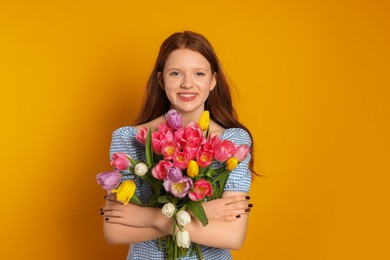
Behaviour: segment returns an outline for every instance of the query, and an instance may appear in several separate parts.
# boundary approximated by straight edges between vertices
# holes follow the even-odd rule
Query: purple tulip
[[[181,180],[183,176],[181,169],[175,166],[173,166],[168,169],[168,173],[167,178],[172,181],[177,182]]]
[[[166,122],[168,126],[174,130],[175,130],[181,127],[182,125],[182,118],[181,114],[174,109],[172,109],[168,111],[166,115]]]
[[[122,177],[120,173],[116,171],[112,171],[114,172],[104,172],[97,174],[96,179],[98,184],[103,186],[102,187],[102,188],[107,190],[108,193],[111,193],[111,190],[117,187]]]
[[[181,198],[185,197],[188,194],[189,190],[193,185],[193,183],[191,179],[185,176],[183,176],[180,180],[176,181],[173,181],[169,179],[166,179],[163,184],[165,190],[169,192],[176,197]]]

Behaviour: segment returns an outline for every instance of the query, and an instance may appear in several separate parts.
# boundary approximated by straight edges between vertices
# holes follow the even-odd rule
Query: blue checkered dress
[[[128,126],[120,128],[113,132],[112,141],[110,151],[110,159],[113,153],[122,152],[127,154],[136,160],[145,161],[144,145],[138,142],[135,138],[138,129]],[[249,153],[246,159],[237,166],[230,174],[225,187],[225,190],[232,191],[249,192],[251,181],[251,173],[248,168],[248,164],[251,158]],[[164,259],[164,253],[158,249],[158,239],[132,244],[130,247],[127,259],[137,260],[154,259]],[[220,136],[221,139],[227,139],[238,145],[245,144],[249,146],[251,145],[251,140],[249,135],[244,129],[238,128],[231,128],[223,131],[223,132]],[[204,246],[201,246],[202,252],[205,259],[213,259],[224,260],[233,259],[229,249],[223,249]],[[152,190],[148,184],[143,182],[140,178],[136,178],[137,192],[142,202],[145,203],[151,198],[153,194]],[[192,257],[188,256],[180,259],[197,259],[195,253]],[[126,176],[126,178],[133,179],[133,176]],[[130,172],[122,172],[126,174]]]

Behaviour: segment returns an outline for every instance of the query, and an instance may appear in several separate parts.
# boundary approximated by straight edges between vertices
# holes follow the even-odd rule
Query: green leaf
[[[158,202],[162,204],[168,203],[169,202],[168,197],[167,195],[162,195],[164,196],[159,196],[158,198]]]
[[[205,226],[208,224],[208,220],[204,210],[201,202],[197,201],[190,201],[187,203],[187,207],[190,208],[190,209],[197,219]]]
[[[137,194],[135,193],[134,193],[130,200],[132,203],[137,205],[142,206],[142,203],[139,198]]]
[[[147,165],[149,168],[152,167],[153,163],[153,159],[152,142],[152,133],[151,129],[149,129],[148,134],[146,139],[145,148],[146,159]]]
[[[220,174],[214,179],[212,183],[215,183],[219,181],[224,178],[227,178],[229,172],[231,171],[228,170],[226,170]]]
[[[199,167],[199,175],[204,174],[207,172],[209,172],[210,167],[212,170],[211,166],[209,166],[205,168]]]

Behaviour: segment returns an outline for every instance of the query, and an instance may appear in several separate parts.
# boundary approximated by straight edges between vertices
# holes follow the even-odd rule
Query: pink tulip
[[[184,138],[184,128],[178,128],[174,133],[174,140],[178,146],[180,150],[186,143],[186,140]]]
[[[187,140],[185,141],[194,140],[198,140],[199,145],[201,145],[205,143],[206,141],[205,137],[203,136],[203,132],[199,126],[196,122],[191,122],[184,128],[183,139]]]
[[[216,145],[215,150],[215,158],[217,161],[224,162],[231,157],[233,153],[236,149],[236,145],[232,142],[228,140],[223,140],[218,144]]]
[[[128,169],[128,168],[131,164],[131,163],[127,157],[129,156],[123,153],[114,153],[112,156],[112,161],[111,159],[110,165],[114,166],[117,170],[124,170]]]
[[[249,151],[249,147],[246,145],[240,145],[235,151],[232,155],[232,157],[237,159],[239,162],[243,161],[246,157]]]
[[[169,127],[174,130],[175,130],[181,127],[182,125],[182,118],[181,114],[174,109],[172,109],[168,111],[166,115],[166,122]]]
[[[173,161],[174,165],[180,168],[181,169],[185,169],[190,161],[188,155],[186,153],[182,152],[176,152],[176,153],[173,157]]]
[[[197,155],[196,160],[197,162],[200,167],[205,168],[209,166],[212,162],[213,160],[213,156],[211,152],[207,151],[199,151]]]
[[[211,183],[203,179],[200,179],[194,183],[194,189],[188,193],[189,198],[193,201],[198,201],[202,200],[206,196],[210,197],[212,194],[212,188]]]
[[[146,142],[147,137],[148,133],[148,131],[146,127],[143,127],[138,131],[138,135],[137,133],[136,138],[140,143],[145,144]]]
[[[165,143],[165,135],[162,133],[158,131],[152,133],[152,145],[153,151],[157,154],[161,154],[161,148],[164,141]]]
[[[184,151],[188,156],[190,161],[191,160],[195,158],[197,154],[200,149],[200,144],[199,146],[198,140],[189,140],[184,146]]]
[[[213,147],[216,147],[220,142],[221,141],[219,135],[211,135],[209,139],[209,141]]]
[[[112,189],[115,189],[119,184],[122,176],[121,175],[118,171],[115,171],[111,172],[103,172],[96,175],[97,184],[102,185],[102,188],[108,190],[106,191],[110,194]]]
[[[152,174],[155,178],[160,180],[164,180],[167,178],[168,172],[169,169],[174,166],[172,162],[163,160],[160,160],[158,164],[152,169]]]
[[[161,149],[161,151],[164,157],[164,159],[169,160],[171,160],[173,156],[176,152],[178,149],[176,145],[173,141],[166,141],[168,142],[163,142]]]
[[[212,144],[210,142],[206,142],[203,146],[202,144],[201,150],[204,151],[210,152],[213,156],[215,152],[214,153],[214,148]]]
[[[176,181],[170,180],[171,179],[166,179],[163,183],[165,190],[169,192],[176,197],[180,198],[184,198],[188,193],[189,189],[191,188],[193,184],[192,180],[189,177],[183,176],[181,178]]]
[[[174,131],[170,128],[168,126],[165,122],[161,123],[157,126],[158,132],[162,133],[164,136],[166,141],[173,141],[173,135]]]

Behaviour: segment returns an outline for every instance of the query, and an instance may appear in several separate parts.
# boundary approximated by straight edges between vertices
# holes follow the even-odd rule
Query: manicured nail
[[[237,215],[236,218],[240,218],[241,216],[242,215]]]
[[[250,208],[253,207],[253,204],[248,204],[249,209]]]
[[[250,196],[248,196],[244,197],[248,200],[250,199]]]
[[[110,218],[105,218],[105,221],[108,221],[109,219]]]
[[[100,212],[100,215],[103,215],[104,213],[105,212]]]
[[[245,209],[245,212],[250,212],[250,208],[246,208],[248,209]]]

